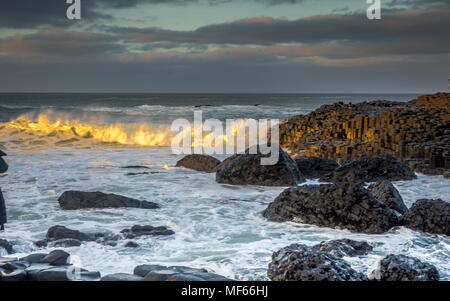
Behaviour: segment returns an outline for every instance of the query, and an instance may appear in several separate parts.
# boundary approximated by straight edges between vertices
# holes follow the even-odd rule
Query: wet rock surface
[[[14,253],[13,249],[13,245],[11,243],[4,239],[0,239],[0,252],[3,248],[7,254],[12,254]]]
[[[232,281],[231,279],[209,272],[205,269],[199,269],[181,266],[171,266],[169,267],[157,265],[139,265],[134,270],[134,274],[144,278],[143,281]]]
[[[67,210],[87,209],[92,208],[96,209],[109,208],[122,208],[129,207],[133,208],[150,209],[155,209],[159,208],[159,205],[155,203],[134,199],[114,194],[107,194],[100,192],[92,192],[70,191],[66,191],[59,197],[58,201],[62,209]]]
[[[409,102],[373,101],[354,104],[345,104],[341,102],[330,105],[325,105],[307,115],[299,115],[288,119],[280,124],[280,145],[287,150],[294,156],[315,156],[337,160],[339,162],[353,160],[366,156],[377,156],[383,154],[391,155],[403,161],[416,171],[428,174],[442,174],[450,169],[449,117],[450,109],[450,93],[439,93],[432,95],[423,95]]]
[[[4,152],[0,150],[0,174],[7,172],[8,169],[8,165],[2,157],[7,156]]]
[[[439,199],[435,200],[426,199],[422,199],[415,202],[406,214],[404,215],[403,222],[405,226],[411,229],[423,232],[438,234],[450,235],[450,203],[444,201]]]
[[[382,180],[372,184],[368,188],[369,192],[376,198],[391,209],[395,210],[401,214],[405,214],[408,210],[408,209],[403,201],[403,199],[398,191],[390,181],[386,180]]]
[[[323,176],[332,172],[340,166],[336,161],[322,158],[318,157],[299,157],[295,159],[295,161],[300,171],[306,178],[310,179],[314,179],[319,178]]]
[[[282,192],[267,208],[263,213],[263,216],[273,221],[283,222],[288,221],[342,229],[347,229],[351,231],[358,232],[376,234],[382,233],[399,224],[399,220],[394,211],[383,204],[372,196],[367,189],[359,185],[349,184],[344,185],[336,184],[323,184],[321,185],[305,185],[293,188],[289,188]]]
[[[340,239],[338,240],[324,241],[313,247],[312,249],[315,250],[326,252],[336,257],[342,258],[343,257],[350,257],[366,255],[373,250],[372,246],[366,242],[362,241],[356,241],[348,239]]]
[[[268,156],[261,155],[260,148],[253,147],[246,150],[246,154],[238,154],[228,158],[217,167],[216,176],[216,181],[221,184],[242,185],[278,186],[292,186],[306,181],[304,177],[299,171],[296,163],[279,147],[279,161],[274,165],[261,165],[261,159]],[[250,154],[255,151],[257,154]]]
[[[132,281],[130,282],[138,281],[142,281],[143,279],[144,278],[136,275],[123,273],[115,273],[117,274],[113,274],[107,275],[101,278],[100,281]]]
[[[155,227],[148,225],[143,226],[139,225],[136,225],[131,228],[122,230],[121,232],[124,236],[125,239],[132,239],[141,236],[169,236],[175,234],[175,232],[164,226]]]
[[[198,171],[206,172],[211,173],[215,172],[216,168],[221,162],[221,161],[211,156],[194,154],[195,155],[188,155],[183,158],[176,163],[176,167],[182,167]]]
[[[387,256],[379,262],[377,269],[369,275],[370,280],[389,281],[438,281],[440,278],[438,270],[433,265],[419,261],[419,259],[403,255],[391,255],[393,254]]]
[[[269,265],[268,270],[268,276],[270,280],[275,281],[363,281],[368,280],[366,276],[356,271],[346,262],[342,259],[334,256],[329,253],[321,251],[299,244],[294,244],[279,250],[272,255],[272,261]]]
[[[417,178],[415,174],[407,165],[388,155],[382,155],[384,156],[370,157],[364,157],[344,164],[330,173],[321,177],[319,181],[326,182],[333,182],[337,183],[342,182],[360,183],[367,182],[374,182],[382,180],[398,181],[403,180],[411,180]]]

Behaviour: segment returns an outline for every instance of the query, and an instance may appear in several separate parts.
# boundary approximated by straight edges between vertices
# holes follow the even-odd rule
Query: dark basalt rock
[[[0,187],[0,227],[7,223],[7,217],[5,201]]]
[[[124,247],[129,248],[137,248],[139,247],[139,243],[138,245],[137,243],[133,241],[131,241],[127,242],[124,246]]]
[[[373,182],[381,180],[399,181],[402,180],[411,180],[417,178],[415,174],[407,165],[388,155],[382,155],[384,156],[372,157],[364,157],[354,161],[347,162],[332,172],[321,177],[319,181],[326,182],[348,182],[352,183]]]
[[[401,214],[405,214],[408,210],[408,209],[404,203],[402,197],[398,191],[390,181],[386,180],[382,180],[372,184],[368,188],[369,192],[376,198],[391,209],[395,210]]]
[[[439,199],[436,200],[422,199],[415,202],[409,210],[404,216],[403,221],[404,225],[409,228],[414,230],[436,234],[450,235],[450,203],[444,201]]]
[[[391,255],[393,254],[387,256],[379,262],[378,268],[372,272],[370,276],[369,275],[370,280],[387,281],[439,281],[440,278],[439,273],[435,266],[420,261],[419,259],[403,255]]]
[[[50,246],[51,247],[59,247],[64,248],[77,247],[81,246],[82,242],[78,240],[74,239],[60,239],[62,240],[57,240],[51,243]]]
[[[333,171],[340,166],[336,161],[322,158],[318,157],[300,157],[295,159],[295,161],[300,171],[306,178],[311,179],[319,178]]]
[[[47,231],[46,238],[51,240],[72,239],[80,241],[94,241],[95,239],[95,235],[94,235],[83,233],[77,230],[73,230],[65,227],[65,226],[58,225],[52,227]]]
[[[0,282],[9,282],[26,281],[27,277],[27,273],[23,270],[21,270],[7,271],[0,268]]]
[[[34,253],[36,254],[31,254],[26,256],[22,258],[19,260],[31,263],[40,263],[42,259],[48,255],[49,254],[39,253]]]
[[[158,265],[143,265],[137,266],[134,270],[134,274],[144,278],[144,281],[233,281],[230,279],[213,273],[209,273],[206,269],[197,269],[188,267],[178,266],[167,267]]]
[[[67,265],[69,260],[70,254],[64,251],[60,250],[54,250],[40,260],[40,263],[46,263],[53,266],[58,266]]]
[[[4,239],[0,239],[0,249],[5,249],[8,254],[12,254],[14,253],[13,249],[13,245],[6,240]]]
[[[129,229],[125,229],[120,232],[124,235],[125,239],[132,239],[136,237],[143,236],[167,236],[175,234],[175,232],[166,227],[162,226],[158,227],[154,227],[149,225],[144,226],[136,225]]]
[[[343,257],[349,257],[366,255],[373,250],[373,247],[366,242],[360,241],[356,241],[348,239],[340,239],[338,240],[334,240],[322,242],[319,244],[314,246],[312,250],[316,250],[326,252],[336,257],[342,258]]]
[[[93,281],[99,279],[101,276],[99,272],[90,272],[84,269],[71,266],[68,265],[55,267],[47,266],[32,266],[26,270],[27,274],[27,280],[30,281]]]
[[[73,230],[60,225],[51,227],[48,231],[45,239],[35,242],[36,245],[40,247],[75,247],[79,246],[84,242],[94,241],[108,245],[112,245],[118,240],[122,238],[118,235],[114,235],[110,233],[84,233],[77,230]]]
[[[272,255],[272,261],[269,265],[268,270],[268,277],[273,281],[363,281],[367,280],[366,276],[356,271],[346,262],[342,259],[334,256],[326,252],[315,250],[302,244],[294,244],[281,249]]]
[[[70,210],[94,208],[100,209],[103,208],[122,208],[126,207],[146,209],[156,209],[160,206],[152,202],[142,201],[138,200],[114,194],[107,194],[99,192],[89,192],[71,191],[67,191],[62,194],[58,200],[61,208],[65,210]]]
[[[136,275],[123,273],[116,273],[118,274],[113,274],[107,275],[101,278],[100,281],[132,281],[130,282],[137,281],[142,281],[143,279],[144,278]]]
[[[216,168],[221,162],[221,161],[211,156],[205,155],[194,154],[192,155],[188,155],[183,158],[176,163],[176,167],[182,167],[198,171],[206,172],[210,173],[215,172]]]
[[[382,233],[399,224],[398,218],[395,212],[376,199],[363,187],[359,185],[348,184],[344,185],[338,184],[324,184],[320,185],[306,185],[287,189],[280,194],[268,207],[263,213],[263,216],[273,221],[283,222],[288,221],[342,229],[347,229],[351,231],[376,234]]]
[[[258,147],[258,154],[251,154],[251,152],[255,147],[247,149],[245,154],[239,154],[228,158],[217,167],[216,176],[216,180],[218,183],[235,185],[249,185],[272,186],[292,186],[302,183],[306,181],[304,177],[299,171],[296,163],[279,147],[279,159],[277,164],[273,165],[261,165],[261,159],[267,156],[261,154]]]
[[[7,172],[8,168],[8,164],[6,163],[2,157],[4,156],[8,156],[4,152],[0,150],[0,174],[3,173]]]

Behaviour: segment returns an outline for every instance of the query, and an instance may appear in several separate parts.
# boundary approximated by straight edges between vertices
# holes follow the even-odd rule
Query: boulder
[[[261,154],[258,147],[258,154],[251,154],[250,149],[247,149],[245,154],[237,154],[227,159],[217,167],[216,176],[216,180],[218,183],[235,185],[249,185],[272,186],[292,186],[302,183],[306,181],[304,177],[300,172],[294,160],[289,157],[290,156],[279,147],[279,161],[274,165],[261,165],[261,159],[267,156]]]
[[[322,242],[319,244],[314,246],[312,250],[316,250],[326,252],[336,257],[342,258],[343,257],[350,257],[366,255],[374,248],[366,242],[362,241],[356,241],[348,239],[341,239],[337,240],[334,240]]]
[[[70,210],[94,208],[100,209],[101,208],[122,208],[127,207],[147,209],[156,209],[160,207],[155,203],[134,199],[114,194],[107,194],[99,192],[66,191],[59,197],[58,201],[62,209],[66,210]]]
[[[436,234],[450,235],[450,203],[444,201],[440,199],[434,200],[426,199],[422,199],[415,202],[409,210],[404,216],[403,221],[404,225],[409,228],[414,230]]]
[[[319,181],[326,182],[349,182],[353,183],[374,182],[381,180],[399,181],[402,180],[411,180],[417,177],[413,171],[405,164],[389,155],[382,155],[384,156],[370,157],[363,157],[359,159],[345,163],[332,172],[321,177]]]
[[[176,163],[176,167],[182,167],[198,171],[206,172],[210,173],[215,172],[216,167],[221,163],[221,161],[211,156],[205,155],[194,154],[192,155],[188,155],[183,158]]]
[[[69,260],[70,254],[62,250],[54,250],[40,260],[40,263],[46,263],[53,266],[60,266],[67,265]]]
[[[1,232],[3,230],[3,226],[6,222],[7,224],[7,217],[5,201],[0,187],[0,230]]]
[[[127,242],[124,246],[124,247],[129,248],[137,248],[139,247],[139,243],[138,245],[137,243],[133,241],[131,241]]]
[[[24,257],[19,260],[27,262],[32,263],[40,263],[41,260],[49,254],[39,253],[34,253],[36,254],[31,254]]]
[[[8,168],[8,164],[6,163],[2,157],[7,155],[2,151],[0,149],[0,174],[3,173],[7,172]]]
[[[100,281],[142,281],[143,279],[144,278],[136,275],[123,273],[116,273],[118,274],[113,274],[107,275],[101,278]]]
[[[332,172],[340,166],[336,161],[322,158],[318,157],[297,157],[295,161],[300,171],[306,178],[310,179],[314,179],[319,178],[323,176]]]
[[[93,281],[99,279],[101,276],[99,272],[90,272],[84,269],[72,266],[67,265],[54,267],[50,266],[32,266],[26,270],[27,276],[28,281]]]
[[[27,273],[23,270],[5,271],[0,268],[0,282],[11,282],[26,281],[27,277]]]
[[[144,281],[233,281],[230,279],[213,273],[209,273],[206,269],[199,269],[181,266],[173,266],[169,267],[157,265],[143,265],[137,266],[134,270],[134,274],[144,278]]]
[[[334,256],[326,252],[315,250],[302,244],[293,244],[275,252],[272,256],[272,260],[268,268],[268,276],[270,280],[275,281],[363,281],[367,280],[366,276],[356,271],[346,262],[342,259]]]
[[[0,239],[0,250],[3,249],[5,250],[7,254],[12,254],[14,253],[13,249],[13,245],[6,240],[4,239]]]
[[[342,229],[347,229],[354,232],[359,232],[375,234],[382,233],[399,224],[397,213],[373,197],[365,188],[360,185],[348,184],[322,184],[320,185],[306,185],[286,189],[273,201],[263,213],[263,216],[273,221],[283,222],[288,221]]]
[[[421,261],[419,259],[403,255],[394,255],[392,254],[387,256],[378,263],[378,268],[371,273],[369,277],[370,280],[387,281],[439,281],[440,278],[439,273],[435,266]]]
[[[54,241],[65,239],[72,239],[80,241],[94,241],[95,239],[95,235],[91,235],[89,234],[83,233],[77,230],[73,230],[65,227],[65,226],[58,225],[52,227],[47,231],[46,238],[50,240],[56,240]]]
[[[167,236],[175,234],[175,232],[166,227],[162,226],[158,227],[154,227],[149,225],[144,226],[136,225],[129,229],[125,229],[120,232],[124,235],[125,239],[132,239],[136,237],[143,236]]]
[[[372,184],[368,188],[369,192],[376,198],[391,209],[395,210],[401,214],[405,214],[408,210],[399,192],[390,181],[386,180],[382,180]]]

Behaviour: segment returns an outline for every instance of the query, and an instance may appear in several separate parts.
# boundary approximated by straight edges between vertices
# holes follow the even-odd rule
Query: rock
[[[404,225],[409,228],[414,230],[436,234],[450,235],[450,203],[444,201],[439,199],[436,200],[422,199],[415,202],[409,210],[404,216],[403,221]]]
[[[49,254],[38,253],[34,253],[36,254],[31,254],[26,256],[26,257],[21,258],[20,260],[25,261],[31,263],[40,263],[41,260]]]
[[[263,216],[273,221],[283,222],[288,221],[342,229],[347,229],[351,231],[375,234],[382,233],[399,224],[398,218],[395,212],[376,199],[363,187],[359,185],[349,184],[323,184],[321,185],[306,185],[286,189],[273,201],[263,213]]]
[[[0,174],[3,173],[7,172],[8,168],[8,164],[6,163],[2,157],[4,156],[8,156],[5,153],[0,150]]]
[[[122,208],[126,207],[148,209],[156,209],[160,207],[155,203],[144,201],[142,201],[122,196],[114,194],[107,194],[99,192],[89,192],[71,191],[67,191],[62,194],[58,200],[61,208],[65,210],[70,210],[94,208],[100,209],[101,208]]]
[[[0,282],[4,281],[5,282],[13,281],[15,282],[22,281],[26,281],[27,277],[27,273],[23,270],[6,271],[1,269],[0,270]]]
[[[143,279],[144,278],[136,275],[123,273],[116,273],[118,274],[113,274],[107,275],[101,278],[100,281],[142,281]]]
[[[387,256],[379,262],[377,269],[372,272],[369,276],[370,280],[387,281],[439,281],[440,278],[439,273],[435,266],[420,261],[419,259],[403,255],[394,255],[392,254]]]
[[[40,263],[47,263],[53,266],[58,266],[67,265],[69,260],[70,254],[64,251],[60,250],[54,250],[40,260]]]
[[[281,249],[272,255],[272,261],[269,265],[268,272],[268,277],[273,281],[363,281],[367,280],[366,276],[356,271],[346,262],[342,259],[334,256],[326,252],[315,250],[302,244],[294,244]]]
[[[32,266],[25,271],[27,271],[28,281],[93,281],[99,279],[101,276],[99,272],[90,272],[84,269],[72,266],[65,265],[67,266],[49,267],[51,266]]]
[[[408,210],[408,209],[404,203],[402,197],[398,191],[390,181],[386,180],[382,180],[372,184],[368,188],[369,192],[376,198],[391,209],[395,210],[401,214],[405,214]]]
[[[221,161],[211,156],[206,155],[202,155],[195,154],[191,155],[188,155],[183,158],[176,163],[176,167],[182,167],[198,171],[206,172],[210,173],[215,172],[216,167],[221,163]]]
[[[319,178],[333,171],[340,166],[336,161],[322,158],[318,157],[300,157],[295,159],[295,161],[300,171],[306,178],[311,179]]]
[[[81,241],[74,239],[62,239],[54,241],[51,245],[51,247],[58,247],[65,248],[74,247],[78,247],[82,245]]]
[[[249,185],[272,186],[292,186],[306,181],[304,177],[299,171],[296,163],[279,147],[279,159],[277,164],[273,165],[261,165],[261,158],[266,157],[259,153],[259,147],[258,150],[258,154],[250,154],[251,149],[247,149],[245,154],[237,154],[227,159],[217,167],[216,176],[216,180],[218,183],[235,185]]]
[[[77,230],[73,230],[65,227],[65,226],[58,225],[52,227],[47,231],[46,238],[50,240],[56,240],[54,241],[65,239],[71,239],[81,241],[94,241],[96,236],[84,233],[83,233]]]
[[[167,236],[175,234],[175,232],[163,226],[158,227],[154,227],[149,225],[144,226],[136,225],[129,229],[125,229],[120,232],[123,234],[126,239],[132,239],[136,237],[143,236]]]
[[[135,242],[131,241],[130,241],[128,242],[124,245],[124,247],[129,248],[138,248],[139,246],[140,245]]]
[[[0,187],[0,231],[3,230],[3,225],[7,223],[7,215],[5,201]]]
[[[209,273],[206,269],[197,269],[188,267],[178,266],[174,266],[168,267],[157,265],[142,265],[138,266],[134,269],[134,274],[144,278],[144,281],[232,281],[232,280],[222,276],[213,273]]]
[[[0,269],[4,270],[2,271],[10,272],[18,270],[24,270],[30,266],[31,264],[31,263],[24,261],[16,259],[11,260],[13,261],[2,263],[0,263]]]
[[[348,239],[340,239],[338,240],[334,240],[322,242],[319,244],[314,246],[312,250],[316,250],[326,252],[336,257],[342,258],[343,257],[349,257],[367,255],[374,248],[366,242],[360,241],[356,241]]]
[[[6,249],[4,250],[8,253],[6,254],[12,254],[14,253],[13,249],[13,245],[6,240],[4,239],[0,239],[0,249]]]
[[[364,157],[354,161],[347,162],[332,172],[321,177],[319,181],[326,182],[349,182],[354,183],[369,182],[373,182],[381,180],[399,181],[402,180],[411,180],[417,177],[415,174],[407,165],[388,155],[382,155],[384,156],[372,157]]]

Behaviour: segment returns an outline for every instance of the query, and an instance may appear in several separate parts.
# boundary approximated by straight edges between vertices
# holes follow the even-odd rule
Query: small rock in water
[[[221,163],[221,161],[211,156],[207,155],[204,155],[195,154],[191,155],[188,155],[183,158],[176,163],[176,167],[182,167],[198,171],[206,172],[210,173],[215,172],[216,167]]]
[[[123,273],[116,273],[118,274],[113,274],[107,275],[101,278],[100,281],[142,281],[143,279],[144,278],[136,275]]]
[[[175,234],[175,232],[163,226],[158,227],[154,227],[149,225],[144,226],[136,225],[129,229],[125,229],[120,232],[125,236],[126,239],[132,239],[136,237],[143,236],[167,236]]]
[[[336,161],[322,158],[318,157],[299,157],[295,159],[295,161],[300,171],[306,178],[311,179],[315,179],[325,175],[335,170],[340,165]]]
[[[356,241],[348,239],[341,239],[337,240],[334,240],[322,242],[319,244],[314,246],[312,250],[316,250],[326,252],[340,258],[348,256],[350,257],[357,256],[367,255],[371,251],[373,250],[373,247],[366,242],[360,241]]]
[[[54,250],[40,260],[40,263],[47,263],[54,266],[58,266],[67,265],[69,260],[70,254],[64,251],[60,250]]]
[[[405,226],[414,230],[436,234],[450,235],[450,203],[444,201],[439,199],[436,200],[423,199],[416,201],[405,215],[403,221]]]
[[[392,254],[387,256],[379,262],[377,269],[373,271],[369,277],[370,280],[387,281],[439,281],[440,278],[439,273],[435,266],[421,261],[419,259],[403,255],[394,255]]]
[[[59,197],[58,201],[62,209],[67,210],[86,209],[93,208],[97,209],[108,208],[122,208],[129,207],[133,208],[150,209],[154,209],[161,208],[156,203],[148,202],[130,198],[114,194],[107,194],[100,192],[90,192],[70,191],[66,191]]]
[[[13,249],[13,245],[6,240],[4,239],[0,239],[0,249],[4,249],[7,253],[8,254],[12,254],[14,253]]]
[[[366,276],[356,271],[346,262],[342,259],[334,256],[326,252],[321,251],[299,244],[294,244],[281,249],[272,255],[272,261],[269,265],[268,272],[268,277],[273,281],[363,281],[368,280]]]
[[[128,242],[124,245],[126,248],[138,248],[139,246],[139,244],[135,243],[137,242],[130,241]]]
[[[402,197],[398,191],[390,181],[386,180],[382,180],[368,186],[368,189],[371,194],[385,205],[401,214],[405,214],[408,210],[408,209],[404,203]]]
[[[144,281],[233,281],[230,279],[213,273],[209,273],[206,269],[197,269],[188,267],[180,266],[174,266],[168,267],[157,265],[143,265],[137,266],[134,270],[134,274],[144,278]]]

